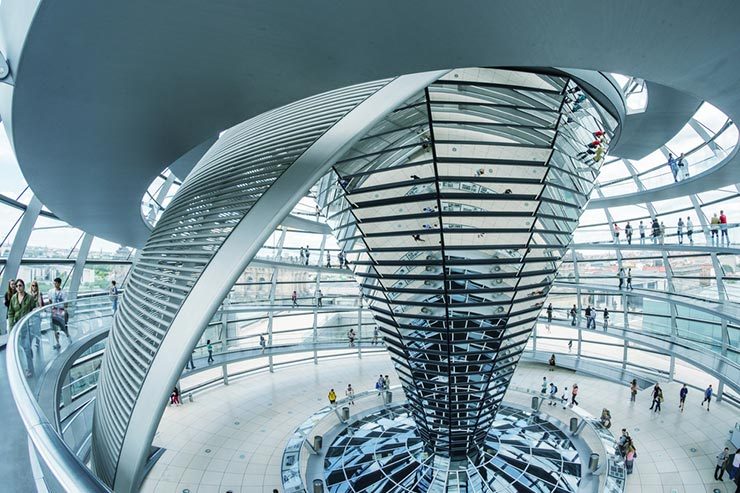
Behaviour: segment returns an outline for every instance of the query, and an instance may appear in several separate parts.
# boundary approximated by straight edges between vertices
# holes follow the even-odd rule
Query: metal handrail
[[[27,326],[29,320],[39,312],[61,305],[70,305],[70,300],[62,303],[46,305],[37,309],[23,317],[11,332],[7,350],[7,371],[10,388],[20,415],[30,438],[43,463],[65,491],[103,493],[112,492],[93,472],[84,465],[67,445],[41,409],[24,375],[20,357],[20,338],[23,328]]]

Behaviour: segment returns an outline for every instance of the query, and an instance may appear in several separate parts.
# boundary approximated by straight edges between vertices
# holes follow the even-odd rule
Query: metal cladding
[[[445,457],[475,457],[487,435],[595,181],[617,122],[566,76],[494,69],[472,68],[452,71],[388,116],[345,154],[320,184],[319,201],[327,210],[328,220],[353,267],[387,343],[420,434],[429,451]]]
[[[146,427],[157,429],[152,415],[142,416],[138,422],[133,416],[135,411],[146,399],[164,403],[164,395],[143,395],[142,390],[146,381],[171,378],[151,372],[156,360],[166,362],[173,379],[177,378],[192,347],[178,347],[178,353],[160,354],[160,349],[168,336],[172,336],[171,325],[201,277],[242,220],[280,177],[319,139],[361,103],[387,84],[387,80],[362,84],[311,97],[266,113],[227,130],[204,156],[188,177],[160,219],[131,271],[121,305],[115,316],[100,374],[93,426],[92,458],[95,471],[103,481],[121,491],[135,490],[139,468],[135,463],[140,457],[121,458],[125,442],[133,435],[147,435]],[[126,473],[119,476],[122,467],[129,469]]]

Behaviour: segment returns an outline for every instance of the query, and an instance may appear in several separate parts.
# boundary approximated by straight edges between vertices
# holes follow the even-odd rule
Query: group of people
[[[347,404],[351,405],[355,405],[355,391],[350,382],[345,391],[345,396],[347,400]],[[330,405],[335,406],[337,401],[337,395],[333,387],[328,394],[328,398]]]
[[[728,221],[725,213],[722,209],[719,214],[714,213],[710,221],[709,227],[711,238],[712,246],[729,246],[730,242],[728,232]],[[678,244],[683,244],[685,235],[689,245],[693,245],[694,224],[690,216],[686,216],[685,222],[683,217],[678,218],[676,226],[676,236]],[[666,235],[666,227],[663,221],[653,218],[649,230],[653,244],[664,244]],[[640,245],[644,245],[648,231],[642,220],[640,220],[637,228],[639,233]],[[627,244],[631,245],[634,231],[633,227],[629,221],[624,228]],[[617,222],[613,222],[612,227],[613,237],[615,243],[619,243],[622,230]]]
[[[665,399],[663,394],[663,390],[659,383],[655,383],[651,392],[651,405],[649,409],[656,413],[660,413],[662,404]],[[710,411],[710,406],[714,393],[712,385],[711,384],[705,389],[703,394],[704,398],[700,405],[704,407],[705,402],[707,411]],[[678,407],[681,412],[684,412],[686,400],[689,390],[687,385],[683,384],[679,391],[679,400]],[[633,379],[630,385],[631,393],[631,402],[635,402],[638,389],[637,381]]]
[[[300,260],[300,264],[308,266],[310,259],[310,248],[308,245],[305,247],[301,247],[299,253]],[[349,268],[349,262],[346,255],[343,251],[337,253],[338,268]],[[325,266],[328,268],[332,268],[332,263],[331,254],[328,250],[325,253]],[[320,264],[320,258],[319,261]]]
[[[689,172],[688,163],[683,153],[677,158],[672,155],[673,154],[669,152],[667,164],[670,169],[674,179],[674,182],[678,182],[680,178],[681,179],[689,178]]]
[[[53,288],[45,295],[41,293],[37,280],[32,281],[27,290],[24,279],[15,279],[10,281],[4,297],[4,304],[6,308],[6,323],[8,333],[24,317],[29,314],[35,309],[49,305],[49,312],[51,316],[51,326],[54,332],[55,341],[53,348],[60,349],[60,337],[62,333],[69,339],[68,323],[69,317],[66,304],[67,296],[62,287],[62,279],[58,277],[53,280]],[[28,321],[28,329],[21,336],[21,345],[24,351],[26,359],[26,375],[29,377],[33,375],[34,368],[33,361],[33,346],[38,351],[41,340],[41,317],[35,316]],[[116,299],[113,306],[114,312],[117,306],[117,290]]]
[[[548,406],[555,406],[561,405],[563,410],[564,409],[569,406],[571,407],[579,405],[577,398],[579,391],[579,387],[577,383],[574,383],[569,391],[568,387],[565,387],[558,397],[559,389],[555,382],[551,380],[549,382],[545,375],[541,383],[540,392],[544,398],[547,398]],[[554,355],[550,357],[551,372],[555,364]]]
[[[617,274],[619,285],[619,289],[622,290],[625,284],[625,277],[626,279],[626,289],[633,290],[631,268],[628,268],[626,274],[624,268],[620,267]]]
[[[596,325],[597,309],[588,305],[584,311],[584,313],[586,320],[586,329],[591,329],[596,330]],[[610,317],[610,313],[607,307],[604,307],[602,314],[602,329],[607,331]],[[571,326],[577,326],[578,309],[574,303],[569,312],[571,319]],[[548,320],[551,320],[551,313],[552,309],[550,304],[548,307]]]
[[[323,293],[320,288],[316,290],[314,297],[316,302],[316,307],[323,307]],[[291,303],[294,308],[299,306],[298,302],[299,298],[297,291],[293,290],[291,294]]]
[[[375,384],[375,388],[379,397],[382,393],[390,389],[390,379],[389,375],[384,375],[380,374]],[[346,403],[350,405],[355,405],[355,391],[350,382],[345,390]],[[337,395],[335,389],[331,388],[327,396],[331,406],[336,406],[337,402]]]
[[[628,474],[632,474],[634,467],[634,462],[637,456],[637,451],[634,442],[627,429],[623,428],[620,436],[617,442],[615,452],[624,460],[625,472]]]
[[[729,246],[730,242],[728,234],[728,226],[727,217],[723,210],[720,210],[719,217],[715,212],[711,219],[710,224],[711,238],[712,246]]]

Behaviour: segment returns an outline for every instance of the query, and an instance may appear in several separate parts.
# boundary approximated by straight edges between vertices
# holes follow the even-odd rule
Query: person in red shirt
[[[726,245],[729,246],[730,244],[728,233],[728,229],[727,218],[723,210],[721,210],[719,219],[720,223],[721,236],[720,241],[720,245],[723,245],[726,240]]]

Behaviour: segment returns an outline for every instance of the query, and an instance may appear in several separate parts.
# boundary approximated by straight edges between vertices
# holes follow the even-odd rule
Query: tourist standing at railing
[[[625,470],[627,474],[632,474],[634,466],[634,461],[637,455],[636,453],[636,449],[633,442],[630,437],[627,443],[626,447],[625,462]]]
[[[345,259],[344,254],[341,250],[337,255],[338,260],[339,268],[343,268],[344,267]]]
[[[728,233],[728,229],[727,216],[725,215],[723,210],[721,210],[719,218],[720,224],[721,235],[720,242],[720,246],[722,246],[726,243],[729,248],[730,243]]]
[[[606,306],[603,311],[603,329],[605,332],[608,328],[609,314],[608,308]]]
[[[322,307],[323,305],[323,301],[322,303],[323,298],[323,294],[321,290],[322,289],[318,289],[315,294],[317,305],[317,307]]]
[[[6,309],[6,332],[9,333],[12,327],[9,320],[9,311],[10,301],[16,291],[16,279],[11,279],[8,284],[8,288],[4,296],[4,305]]]
[[[620,229],[619,225],[617,223],[613,223],[613,227],[614,241],[615,243],[619,243]]]
[[[36,308],[36,302],[33,296],[25,291],[25,282],[21,279],[17,279],[15,284],[16,288],[15,294],[11,297],[8,312],[8,320],[12,329],[19,320],[29,314],[32,310]],[[33,375],[33,362],[32,341],[33,337],[29,326],[20,334],[20,343],[26,356],[27,367],[25,376],[29,377]]]
[[[625,277],[625,273],[623,268],[620,268],[617,275],[618,277],[618,286],[619,290],[622,290],[623,288]]]
[[[693,222],[692,222],[690,217],[687,217],[686,223],[687,235],[690,245],[694,245],[693,238]]]
[[[295,307],[299,306],[298,305],[297,300],[297,293],[294,289],[291,295],[292,306]]]
[[[305,251],[303,247],[301,247],[300,250],[299,254],[300,258],[300,264],[305,264]]]
[[[629,221],[625,227],[625,233],[628,244],[629,245],[631,245],[633,233],[633,229]]]
[[[68,331],[68,313],[66,307],[67,296],[61,287],[62,279],[58,277],[53,280],[54,286],[49,295],[49,300],[52,305],[51,310],[51,324],[54,329],[55,342],[54,349],[60,349],[60,332],[64,333],[69,341],[70,337]]]
[[[678,181],[677,174],[678,176],[678,169],[677,164],[675,159],[671,153],[669,153],[668,159],[667,163],[672,173],[674,179],[674,183]]]
[[[678,242],[679,244],[683,244],[683,236],[684,224],[683,220],[680,216],[677,223],[677,232]]]
[[[682,170],[683,174],[683,179],[685,179],[689,178],[689,170],[688,163],[684,155],[684,153],[681,153],[677,161],[677,164],[680,170]]]
[[[720,222],[719,218],[715,212],[711,219],[710,224],[711,236],[712,246],[718,246],[719,238],[719,228]]]
[[[660,225],[657,219],[657,218],[652,220],[652,232],[653,244],[657,244],[659,242],[660,236]]]
[[[115,315],[118,305],[118,300],[119,292],[115,280],[111,280],[111,282],[108,294],[112,305],[112,310]]]
[[[336,399],[337,397],[335,392],[333,388],[332,388],[328,394],[328,399],[330,403],[332,406],[336,405]]]
[[[591,312],[592,310],[589,304],[585,309],[584,314],[586,318],[587,325],[586,328],[588,329],[590,328],[590,324]]]
[[[41,320],[40,316],[34,316],[29,322],[29,326],[31,333],[32,342],[34,342],[37,350],[40,346],[41,338]],[[43,307],[45,304],[44,297],[41,293],[37,281],[35,280],[31,282],[29,292],[35,302],[37,308]]]
[[[663,221],[661,221],[660,224],[660,243],[664,245],[666,233],[666,229],[665,225]]]
[[[639,230],[640,240],[640,244],[643,245],[645,244],[645,227],[642,220],[640,220],[638,228]]]
[[[551,324],[553,315],[553,310],[552,303],[549,303],[547,308],[546,311],[547,317],[548,331],[549,329],[549,325]]]
[[[631,268],[628,268],[627,277],[627,282],[626,289],[631,290],[633,290]]]

